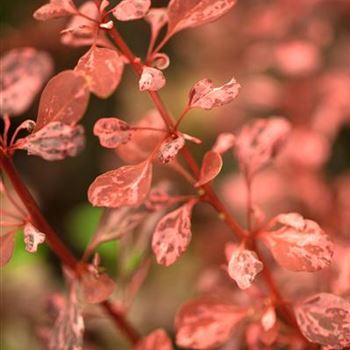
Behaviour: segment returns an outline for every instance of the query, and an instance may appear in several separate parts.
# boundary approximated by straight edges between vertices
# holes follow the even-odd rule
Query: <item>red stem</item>
[[[0,169],[5,172],[17,194],[26,208],[30,216],[33,225],[46,235],[46,240],[49,246],[63,264],[69,267],[74,271],[77,269],[79,262],[61,240],[59,237],[43,216],[36,202],[22,181],[14,166],[13,161],[2,152],[0,152]],[[116,311],[112,304],[107,301],[100,304],[112,318],[119,329],[127,338],[133,346],[141,339],[137,332],[127,320],[122,313]]]
[[[205,196],[207,200],[215,209],[220,215],[229,227],[242,239],[248,238],[248,234],[228,211],[226,207],[214,191],[210,184],[207,184],[201,187],[205,192]],[[268,268],[266,263],[265,265],[263,276],[266,284],[269,288],[276,302],[292,327],[302,336],[296,322],[294,315],[286,305]],[[108,32],[115,43],[130,62],[137,76],[140,77],[143,64],[138,58],[136,58],[117,30],[114,28]],[[170,133],[175,132],[175,124],[163,103],[158,93],[153,91],[148,91],[149,95],[164,121]],[[188,148],[184,146],[181,151],[182,155],[196,178],[199,176],[199,167]],[[263,258],[254,243],[253,245],[255,250],[260,258]]]

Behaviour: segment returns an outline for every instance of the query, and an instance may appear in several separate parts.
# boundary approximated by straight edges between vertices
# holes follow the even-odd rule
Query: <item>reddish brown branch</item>
[[[62,264],[68,266],[75,272],[79,262],[61,240],[55,231],[48,223],[42,214],[35,200],[19,176],[11,159],[6,156],[1,150],[0,152],[0,169],[6,174],[18,196],[21,200],[29,214],[33,225],[46,235],[46,241],[51,249],[60,260]],[[122,313],[116,311],[112,304],[107,301],[101,303],[101,305],[114,321],[121,333],[128,339],[130,343],[134,345],[139,341],[140,337],[138,333],[126,319]]]

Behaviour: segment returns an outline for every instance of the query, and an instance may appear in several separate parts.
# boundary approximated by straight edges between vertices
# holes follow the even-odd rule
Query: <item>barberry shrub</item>
[[[236,129],[218,132],[215,142],[199,138],[183,128],[183,120],[191,120],[191,112],[196,109],[201,118],[210,118],[205,112],[238,102],[246,84],[229,74],[221,85],[207,78],[192,82],[187,93],[181,91],[185,103],[182,112],[174,119],[157,91],[167,88],[167,71],[172,60],[162,49],[179,32],[215,21],[235,9],[236,0],[170,0],[166,7],[152,7],[151,0],[123,0],[118,2],[105,0],[86,0],[79,6],[72,0],[51,0],[35,11],[34,18],[40,22],[62,17],[67,18],[67,26],[61,33],[61,42],[71,47],[83,47],[85,52],[74,66],[53,76],[53,60],[46,52],[31,47],[17,48],[4,53],[1,58],[1,110],[3,129],[0,139],[1,203],[0,263],[3,268],[14,255],[16,238],[20,235],[27,252],[36,254],[41,245],[48,245],[61,261],[67,291],[53,294],[49,297],[55,320],[49,325],[37,324],[38,335],[45,347],[52,350],[95,349],[94,337],[89,336],[92,321],[108,315],[135,350],[207,349],[345,349],[350,346],[350,246],[341,228],[347,227],[345,216],[349,213],[349,178],[338,179],[332,190],[326,187],[321,171],[332,137],[324,132],[324,111],[317,110],[311,126],[305,128],[280,115],[252,119]],[[60,161],[84,152],[87,131],[96,136],[101,147],[120,158],[124,164],[97,175],[85,192],[91,206],[104,208],[100,221],[81,258],[76,258],[47,221],[37,203],[15,169],[12,159],[15,153],[22,151],[49,161]],[[151,260],[167,269],[187,255],[193,236],[201,236],[200,224],[208,220],[203,205],[208,203],[217,214],[215,220],[224,222],[231,234],[221,248],[222,262],[213,270],[203,272],[198,295],[181,306],[174,318],[174,328],[164,324],[142,335],[128,319],[129,308],[149,275]],[[97,116],[92,130],[84,131],[84,117],[91,95],[106,100],[118,89],[126,69],[135,71],[139,93],[148,94],[155,108],[133,123],[122,116]],[[129,240],[136,235],[138,239],[130,241],[138,247],[147,247],[126,280],[106,272],[97,249],[106,242]],[[280,44],[276,51],[276,67],[287,76],[308,74],[320,65],[314,44],[293,41]],[[143,58],[136,56],[119,32],[120,22],[143,20],[151,27],[147,52]],[[337,123],[342,124],[350,99],[339,96],[323,100],[320,108],[339,111]],[[239,169],[239,178],[228,178],[223,186],[227,191],[219,191],[213,186],[226,165],[235,164]],[[14,131],[11,127],[12,119],[26,112],[41,91],[36,120],[23,120]],[[272,193],[279,199],[272,216],[260,201]],[[337,212],[325,220],[321,200],[336,203]],[[309,209],[300,213],[288,204],[288,195]],[[211,239],[205,244],[215,246],[218,224],[207,227]],[[330,85],[343,87],[341,78],[330,76],[323,86],[325,91]],[[261,86],[255,86],[257,95],[273,88],[270,81],[260,81]],[[199,166],[191,150],[204,151]],[[262,104],[261,97],[246,95],[246,100]],[[171,186],[180,177],[189,186]],[[287,188],[293,177],[298,177],[298,186]],[[156,175],[164,168],[168,170],[162,178]],[[300,292],[297,285],[305,285],[306,292]],[[270,16],[277,20],[274,11],[264,14]],[[266,23],[259,23],[268,32]],[[245,198],[239,202],[242,190]],[[279,185],[283,176],[284,186]]]

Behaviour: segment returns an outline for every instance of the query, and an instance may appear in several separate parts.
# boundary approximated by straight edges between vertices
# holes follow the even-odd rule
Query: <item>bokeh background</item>
[[[182,130],[204,140],[204,144],[189,146],[199,161],[221,131],[237,131],[246,122],[256,117],[283,116],[291,121],[295,129],[292,139],[275,165],[264,170],[253,185],[253,197],[269,217],[285,210],[298,211],[327,227],[340,241],[349,242],[350,210],[350,2],[346,0],[239,0],[232,11],[216,22],[177,34],[165,48],[171,59],[171,65],[165,72],[168,85],[160,92],[173,116],[179,115],[187,100],[187,95],[193,83],[203,78],[211,78],[218,86],[234,76],[242,86],[240,96],[230,105],[209,112],[193,111],[184,122]],[[92,97],[83,121],[87,136],[86,148],[78,157],[51,163],[18,151],[14,159],[20,173],[37,198],[48,220],[78,256],[83,252],[99,221],[102,210],[89,206],[86,192],[89,185],[98,174],[123,164],[122,160],[112,152],[101,148],[91,131],[96,118],[114,116],[130,122],[139,120],[152,106],[147,96],[138,91],[136,78],[127,67],[120,87],[111,99],[102,100]],[[158,267],[152,259],[150,272],[130,311],[131,319],[144,334],[162,325],[173,335],[174,315],[178,307],[198,291],[214,287],[224,261],[223,246],[231,237],[224,225],[216,220],[215,213],[207,206],[201,205],[195,211],[191,249],[171,268]],[[64,291],[60,266],[53,254],[43,246],[37,255],[26,254],[22,239],[19,234],[14,258],[2,271],[2,297],[1,310],[3,350],[43,349],[44,327],[50,327],[49,294]],[[0,38],[1,54],[15,47],[31,46],[48,51],[54,59],[56,72],[73,68],[86,49],[67,47],[61,44],[59,32],[65,27],[66,19],[36,23],[31,14],[44,2],[36,0],[5,0],[0,3],[1,25]],[[102,245],[99,249],[104,266],[114,276],[120,288],[116,298],[121,298],[123,289],[142,259],[150,254],[149,240],[139,238],[141,234],[149,238],[149,232],[135,232],[133,237]],[[245,189],[232,154],[227,154],[222,174],[215,182],[215,186],[244,225]],[[87,349],[129,349],[106,318],[98,319],[91,317],[87,322]],[[143,20],[118,24],[118,28],[133,50],[142,57],[147,50],[148,26]],[[185,194],[191,189],[175,172],[160,166],[156,173],[155,183],[167,178],[174,193]],[[13,118],[13,128],[26,118],[36,119],[39,96],[23,116]],[[166,6],[167,1],[151,1],[154,7]],[[302,278],[290,275],[280,278],[286,289],[288,278]],[[315,286],[303,282],[304,290]],[[227,349],[239,349],[232,343]]]

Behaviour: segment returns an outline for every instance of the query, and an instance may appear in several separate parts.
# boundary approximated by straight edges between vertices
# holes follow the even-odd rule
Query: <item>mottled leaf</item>
[[[168,6],[168,14],[169,18],[168,31],[168,36],[186,28],[195,27],[214,21],[229,11],[237,1],[235,0],[171,0]]]
[[[159,161],[165,164],[168,163],[174,159],[177,155],[179,151],[183,148],[185,144],[185,139],[180,133],[176,138],[170,137],[165,140],[161,145],[159,149],[158,157]]]
[[[104,147],[113,149],[117,147],[122,144],[125,144],[129,142],[132,136],[132,131],[130,128],[129,124],[117,118],[101,118],[97,120],[94,126],[93,132],[95,136],[99,137],[100,144]]]
[[[6,265],[10,260],[13,254],[15,245],[15,236],[14,232],[8,232],[10,233],[1,234],[0,237],[0,267],[2,267]]]
[[[150,161],[146,160],[136,165],[124,166],[118,169],[107,172],[97,177],[94,182],[89,186],[88,195],[89,200],[94,206],[115,208],[123,206],[138,206],[142,204],[146,198],[150,189],[152,177],[152,165]]]
[[[85,298],[87,302],[91,304],[95,304],[100,303],[108,299],[115,289],[116,285],[115,283],[106,273],[98,274],[92,272],[90,273],[84,273],[81,280],[82,285]]]
[[[185,252],[190,242],[192,236],[191,229],[191,223],[192,207],[196,204],[197,200],[193,200],[188,202],[179,208],[169,213],[162,218],[157,225],[152,240],[152,248],[158,263],[167,266],[171,265]]]
[[[53,63],[51,58],[45,51],[38,51],[33,48],[21,48],[11,50],[2,56],[0,60],[0,113],[3,114],[7,113],[13,116],[21,114],[29,108],[35,97],[53,70]]]
[[[102,98],[107,98],[113,93],[121,81],[124,65],[123,60],[115,50],[93,46],[79,61],[74,71],[81,73],[86,79],[91,92]]]
[[[331,262],[334,247],[330,238],[320,227],[317,223],[311,220],[304,219],[301,215],[292,213],[290,214],[282,214],[276,217],[276,221],[280,223],[281,227],[271,231],[262,233],[261,237],[272,253],[277,262],[288,270],[295,271],[305,271],[312,272],[320,270],[328,266]],[[286,216],[293,216],[293,220],[286,220]],[[299,216],[297,220],[294,216]]]
[[[76,156],[85,146],[84,130],[81,125],[72,126],[64,124],[58,121],[55,121],[45,125],[44,127],[23,139],[18,140],[17,144],[17,148],[27,150],[29,155],[36,155],[41,157],[46,160],[52,161],[57,160],[61,160],[67,157],[67,156],[72,157]]]
[[[45,234],[41,232],[35,227],[30,223],[28,222],[24,227],[24,240],[26,248],[25,248],[28,252],[33,253],[37,251],[38,245],[44,243],[45,239]]]
[[[350,346],[350,302],[347,300],[332,294],[324,293],[319,293],[306,299],[295,307],[295,313],[298,324],[305,337],[311,342],[316,343],[335,349],[343,349]]]
[[[229,259],[228,266],[228,271],[229,275],[237,284],[240,289],[246,289],[250,287],[254,281],[257,274],[261,272],[263,268],[263,264],[258,258],[255,252],[244,248],[240,246],[235,246],[233,250]]]
[[[77,10],[72,0],[50,0],[50,2],[49,3],[44,5],[34,12],[33,17],[37,20],[45,21],[51,19],[67,16],[72,15],[77,13]]]
[[[220,133],[217,137],[215,142],[212,148],[212,151],[222,154],[229,150],[230,149],[235,145],[236,138],[234,134],[232,133],[226,132],[224,133]]]
[[[46,125],[52,122],[57,121],[70,125],[74,125],[81,119],[85,112],[89,101],[89,90],[85,79],[73,71],[69,70],[60,73],[51,79],[46,86],[41,96],[35,130],[37,131]]]
[[[149,67],[145,66],[143,69],[139,82],[139,90],[142,91],[156,91],[160,89],[165,86],[166,82],[166,80],[162,71],[156,68]]]
[[[68,298],[63,309],[61,310],[53,328],[50,340],[49,349],[52,350],[83,350],[84,321],[81,308],[78,302],[77,293],[77,281],[70,281],[70,289]]]
[[[243,127],[236,140],[236,145],[235,152],[240,164],[242,170],[246,176],[250,178],[253,174],[274,157],[278,152],[290,131],[291,127],[289,122],[282,118],[270,118],[268,119],[258,119]]]
[[[173,350],[173,347],[171,342],[168,336],[164,330],[162,329],[157,329],[151,333],[147,336],[141,339],[138,343],[135,348],[135,350]]]
[[[193,349],[212,349],[218,347],[228,341],[238,323],[246,316],[246,310],[231,304],[227,304],[222,301],[207,297],[192,301],[184,305],[177,314],[175,323],[176,331],[176,342],[178,346]]]
[[[122,0],[113,10],[113,14],[116,18],[117,20],[122,21],[127,21],[139,19],[143,18],[147,13],[151,5],[151,0]]]
[[[209,79],[204,79],[200,81],[193,85],[189,94],[189,107],[194,108],[201,108],[207,110],[224,105],[232,101],[238,94],[240,87],[240,83],[239,85],[233,77],[229,82],[219,87],[215,88],[213,82]]]
[[[222,168],[223,164],[222,158],[220,154],[216,152],[212,151],[208,151],[205,155],[203,159],[200,171],[200,175],[198,181],[194,186],[198,187],[202,186],[211,181],[219,174]]]

